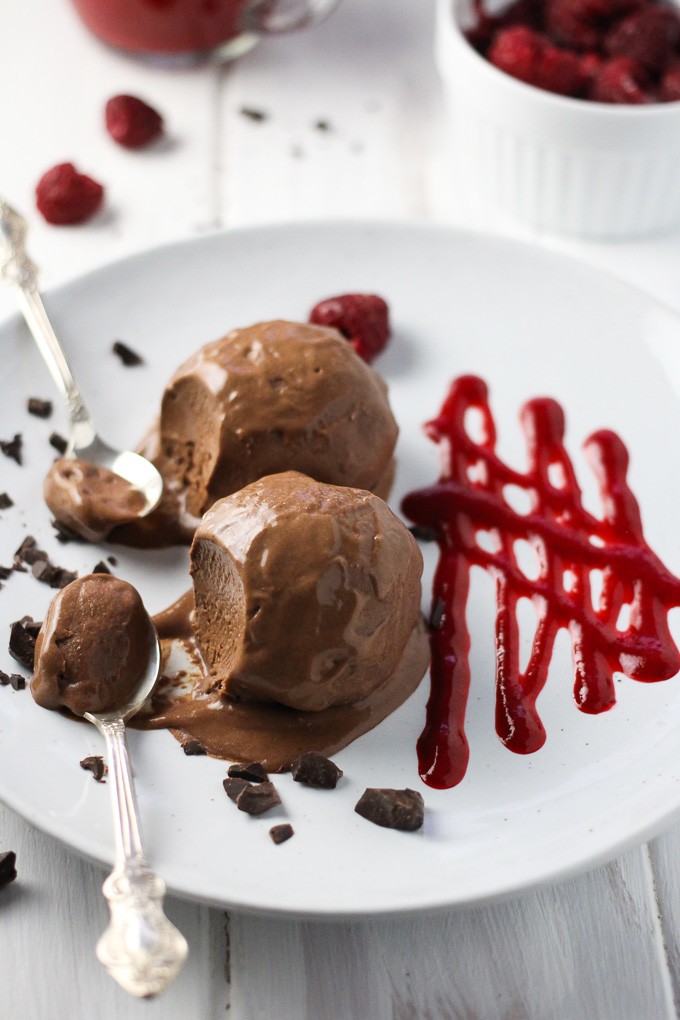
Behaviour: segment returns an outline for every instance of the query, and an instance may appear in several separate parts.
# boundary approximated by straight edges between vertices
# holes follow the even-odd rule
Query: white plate
[[[406,490],[435,480],[436,451],[421,433],[421,424],[436,411],[450,379],[463,372],[479,373],[489,380],[503,454],[520,467],[524,461],[516,414],[521,401],[536,394],[551,394],[563,402],[568,414],[568,444],[592,509],[598,509],[579,445],[589,432],[604,425],[618,430],[631,450],[631,483],[641,502],[647,538],[672,571],[679,572],[680,436],[680,320],[643,294],[580,264],[511,242],[442,230],[401,226],[319,224],[242,231],[162,248],[99,270],[49,295],[48,305],[103,434],[119,445],[134,444],[154,416],[166,378],[191,351],[235,326],[278,316],[304,320],[315,301],[342,291],[377,291],[390,301],[396,336],[380,363],[401,428],[395,507]],[[516,756],[500,745],[493,728],[493,588],[487,576],[474,577],[470,610],[473,679],[467,724],[472,753],[468,775],[453,791],[429,791],[418,780],[414,747],[423,721],[427,683],[391,718],[335,757],[346,776],[335,792],[309,791],[284,776],[277,779],[284,808],[257,820],[239,813],[222,792],[223,762],[186,756],[168,732],[130,734],[149,857],[173,891],[224,906],[312,915],[356,915],[478,902],[556,879],[598,862],[663,827],[680,809],[680,678],[654,685],[621,680],[617,707],[603,716],[583,716],[573,704],[569,643],[562,633],[539,707],[548,732],[547,745],[534,756]],[[13,319],[0,330],[3,373],[0,438],[24,432],[25,466],[0,457],[0,489],[9,491],[17,506],[0,514],[0,563],[7,563],[27,530],[35,535],[58,563],[86,573],[105,554],[116,554],[119,574],[139,586],[151,611],[158,611],[188,586],[186,550],[144,554],[116,547],[59,546],[40,498],[41,481],[53,455],[46,436],[65,425],[60,411],[47,423],[26,415],[27,396],[52,396],[52,387],[24,327]],[[93,859],[112,860],[108,791],[78,767],[82,756],[103,751],[95,729],[36,708],[29,693],[0,689],[0,797],[33,823]],[[377,828],[352,812],[366,786],[420,787],[427,805],[424,831],[412,835]],[[14,574],[0,592],[0,628],[25,613],[40,619],[53,593],[29,577]],[[126,370],[109,351],[116,338],[144,354],[146,366]],[[296,836],[277,848],[267,836],[271,824],[291,820]],[[427,549],[426,602],[435,550]],[[15,666],[0,648],[0,669]]]

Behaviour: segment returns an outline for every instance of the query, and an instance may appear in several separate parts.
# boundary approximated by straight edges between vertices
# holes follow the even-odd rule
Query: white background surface
[[[33,184],[48,165],[70,158],[108,185],[108,211],[89,226],[68,230],[49,228],[32,215],[31,251],[41,264],[46,287],[145,246],[221,227],[323,216],[408,217],[522,233],[490,216],[459,208],[448,158],[431,55],[433,11],[428,0],[346,0],[324,27],[261,46],[233,68],[168,73],[144,68],[104,50],[83,32],[65,2],[26,0],[3,11],[4,52],[0,70],[0,188],[20,209],[31,210]],[[168,909],[191,943],[192,957],[175,985],[156,1003],[129,1001],[100,969],[92,949],[107,917],[99,892],[103,872],[63,849],[3,808],[0,812],[0,843],[19,854],[20,880],[3,893],[0,908],[0,1018],[212,1018],[273,1018],[397,1020],[603,1018],[640,1020],[673,1017],[680,984],[680,892],[676,874],[680,835],[673,831],[584,877],[489,908],[358,923],[297,922],[224,914],[173,900]],[[537,239],[612,270],[680,308],[677,286],[680,236],[632,245],[596,246]],[[117,149],[100,128],[104,99],[117,92],[135,92],[155,103],[168,117],[171,141],[155,152],[132,154]],[[256,124],[238,114],[242,105],[266,108],[269,120]],[[318,119],[330,121],[332,132],[314,130]],[[0,295],[0,312],[11,310],[11,298]]]

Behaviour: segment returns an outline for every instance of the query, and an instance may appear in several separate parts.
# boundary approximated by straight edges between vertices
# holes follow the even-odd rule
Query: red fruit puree
[[[496,580],[496,732],[505,745],[515,753],[530,754],[544,745],[546,734],[535,705],[545,683],[557,630],[567,628],[573,644],[574,698],[579,709],[593,715],[607,710],[615,704],[614,671],[647,683],[672,678],[680,668],[680,654],[668,630],[667,612],[680,604],[680,580],[670,573],[644,540],[638,504],[626,481],[629,454],[620,438],[610,430],[597,431],[585,441],[584,450],[599,487],[603,516],[597,519],[584,509],[574,470],[564,446],[565,418],[561,405],[549,398],[532,399],[521,408],[520,419],[528,450],[528,470],[522,474],[503,463],[495,452],[495,429],[484,381],[471,375],[455,380],[438,417],[426,425],[427,435],[440,446],[444,470],[438,484],[406,495],[402,510],[416,524],[435,531],[440,549],[433,594],[431,691],[427,707],[426,725],[417,745],[421,779],[434,788],[449,788],[462,781],[470,755],[463,725],[470,681],[468,654],[470,642],[464,618],[471,566],[486,568]],[[534,600],[537,622],[528,666],[520,673],[517,604],[522,596]],[[531,580],[518,565],[513,545],[518,539],[532,543],[540,565],[539,576]],[[504,497],[505,486],[517,486],[530,495],[531,509],[525,514],[517,513]],[[483,437],[477,442],[466,431],[466,414],[472,407],[482,414]],[[602,571],[602,591],[596,606],[592,604],[590,570]],[[480,546],[479,531],[491,531],[497,538],[496,552]],[[616,626],[623,606],[630,606],[629,624],[623,631]]]
[[[156,53],[182,53],[212,49],[243,32],[240,15],[252,0],[72,0],[86,26],[97,36],[110,45],[131,51]]]

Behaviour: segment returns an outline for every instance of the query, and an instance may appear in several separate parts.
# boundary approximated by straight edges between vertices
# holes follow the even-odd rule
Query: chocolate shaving
[[[80,761],[80,767],[85,770],[89,770],[92,774],[94,779],[98,782],[105,782],[104,778],[108,773],[108,766],[104,761],[102,756],[88,756]]]
[[[38,547],[35,538],[28,535],[14,555],[14,569],[21,569],[21,563],[29,565],[32,573],[35,578],[53,588],[63,588],[77,578],[77,573],[68,571],[64,568],[52,564],[46,552]]]
[[[291,770],[292,777],[295,781],[314,788],[323,789],[334,789],[343,773],[331,760],[316,752],[304,752],[292,763]]]
[[[26,616],[21,619],[10,624],[9,652],[12,657],[30,670],[34,668],[35,647],[36,639],[42,624],[33,620],[30,616]]]
[[[143,364],[143,358],[137,353],[121,341],[115,341],[112,346],[113,353],[119,357],[123,365],[127,367],[133,367]]]
[[[422,796],[419,792],[408,789],[403,790],[367,788],[355,806],[355,812],[378,826],[406,831],[414,831],[422,827],[424,816],[424,804]]]
[[[192,738],[185,741],[182,745],[182,748],[186,756],[197,756],[206,755],[207,753],[206,748],[197,740]]]
[[[67,440],[57,432],[52,432],[49,438],[49,443],[59,454],[63,455],[66,451],[68,444]]]
[[[96,574],[98,573],[111,574],[111,570],[105,561],[101,560],[93,567],[92,573]]]
[[[278,845],[290,839],[294,834],[294,828],[288,823],[283,823],[274,826],[269,830],[269,834],[274,844]]]
[[[244,106],[239,109],[240,115],[254,122],[261,123],[268,119],[268,114],[264,111],[260,109]]]
[[[43,419],[47,419],[52,415],[53,405],[51,401],[32,397],[27,400],[27,412],[34,416]]]
[[[9,458],[14,460],[18,465],[22,465],[22,452],[23,440],[21,434],[15,434],[12,440],[4,441],[0,440],[0,451]]]
[[[25,689],[26,685],[26,681],[24,677],[18,674],[8,674],[0,670],[0,686],[11,686],[16,691]]]
[[[431,630],[439,630],[442,624],[445,610],[445,604],[442,599],[438,598],[433,605],[428,625]]]
[[[427,543],[437,541],[438,537],[438,532],[434,528],[418,525],[414,525],[407,528],[417,541]]]
[[[244,779],[228,777],[223,780],[223,786],[230,799],[234,801],[239,809],[253,816],[261,815],[275,806],[281,803],[279,795],[273,784],[269,780],[256,785],[252,785]]]
[[[259,762],[255,762],[248,764],[233,764],[228,767],[228,777],[241,779],[256,783],[267,781],[268,775],[263,765]]]
[[[14,502],[6,492],[0,492],[0,510],[8,509],[14,505]]]
[[[0,890],[16,879],[17,875],[16,866],[16,853],[12,851],[0,853]]]

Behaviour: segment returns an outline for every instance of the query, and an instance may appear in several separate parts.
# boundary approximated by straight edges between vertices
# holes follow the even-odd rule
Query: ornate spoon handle
[[[158,994],[172,981],[182,966],[188,951],[186,940],[164,914],[162,905],[166,884],[148,867],[142,848],[133,781],[123,719],[87,714],[87,718],[97,726],[106,741],[116,846],[116,862],[112,872],[103,884],[103,893],[109,904],[111,916],[110,924],[97,943],[97,957],[114,979],[129,993],[143,998]]]

